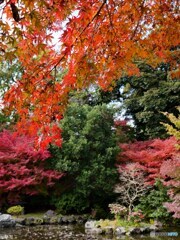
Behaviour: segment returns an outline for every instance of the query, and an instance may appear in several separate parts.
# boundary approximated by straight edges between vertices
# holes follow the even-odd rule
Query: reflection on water
[[[151,236],[147,235],[148,236],[141,236],[139,235],[131,237],[129,236],[115,237],[108,235],[110,236],[96,236],[84,233],[84,227],[80,226],[64,225],[63,226],[57,225],[40,225],[42,226],[30,227],[25,227],[13,229],[0,229],[0,240],[104,240],[102,239],[109,240],[116,240],[120,239],[125,240],[140,240],[138,239],[145,240],[180,240],[180,229],[170,229],[162,231],[159,233],[152,233]],[[173,237],[167,236],[169,231]]]

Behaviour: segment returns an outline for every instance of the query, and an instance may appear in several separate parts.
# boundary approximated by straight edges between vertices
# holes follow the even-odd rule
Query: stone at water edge
[[[9,221],[13,220],[12,216],[9,214],[1,214],[0,217],[0,222],[5,221]]]
[[[97,221],[87,221],[85,224],[85,228],[88,229],[96,228],[97,227],[96,222]]]
[[[29,218],[25,218],[25,225],[28,226],[40,225],[43,224],[43,219],[36,217],[27,217]]]
[[[106,227],[104,227],[102,228],[103,232],[103,234],[108,235],[113,235],[113,228],[110,226]]]
[[[125,227],[118,227],[115,229],[115,233],[117,236],[126,234],[126,230]]]
[[[16,226],[17,224],[24,225],[25,223],[25,218],[21,218],[17,217],[19,218],[15,218]]]
[[[44,217],[53,217],[57,215],[55,211],[51,210],[48,210],[44,215]]]
[[[0,227],[8,228],[9,227],[14,227],[16,224],[15,220],[14,220],[10,214],[1,214],[0,217]]]
[[[150,233],[151,231],[149,227],[141,227],[140,229],[141,233],[146,234],[146,233]]]
[[[103,234],[103,230],[100,228],[95,227],[93,228],[87,228],[85,229],[85,233],[88,235],[98,235]]]
[[[140,228],[136,227],[130,227],[127,232],[126,235],[136,234],[140,234],[141,232]]]

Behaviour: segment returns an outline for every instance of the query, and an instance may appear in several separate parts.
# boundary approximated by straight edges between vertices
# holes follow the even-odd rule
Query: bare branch
[[[133,208],[133,203],[146,193],[145,192],[150,188],[145,183],[145,179],[144,172],[140,169],[138,168],[137,164],[129,164],[123,169],[124,170],[120,169],[120,178],[119,176],[120,183],[116,185],[114,191],[115,193],[119,193],[120,195],[118,199],[122,201],[121,202],[129,207],[129,212],[131,212]]]

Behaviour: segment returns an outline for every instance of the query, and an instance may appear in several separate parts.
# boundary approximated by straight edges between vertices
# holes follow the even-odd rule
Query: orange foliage
[[[0,24],[0,58],[12,60],[14,58],[18,58],[22,65],[23,69],[23,76],[6,94],[4,100],[5,105],[10,111],[15,110],[19,115],[19,125],[21,130],[23,124],[42,130],[45,125],[54,125],[64,112],[64,107],[67,102],[68,94],[71,89],[80,89],[94,82],[98,83],[102,88],[107,89],[112,82],[125,74],[133,75],[139,73],[135,63],[141,59],[145,60],[150,64],[155,65],[163,61],[171,63],[171,68],[176,70],[170,76],[178,76],[178,53],[179,37],[178,0],[165,0],[161,1],[157,0],[152,1],[150,0],[100,0],[75,0],[45,0],[41,1],[35,0],[3,0],[0,5],[2,9],[3,20]],[[57,81],[56,74],[57,68],[66,69],[67,73],[61,81]],[[57,43],[55,44],[54,35]]]

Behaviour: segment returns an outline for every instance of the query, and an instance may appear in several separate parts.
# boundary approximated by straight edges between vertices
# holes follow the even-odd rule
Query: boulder
[[[118,236],[126,234],[126,230],[125,227],[117,227],[115,230],[115,235]]]
[[[76,220],[75,216],[71,215],[69,216],[62,216],[61,219],[62,223],[69,224],[77,222],[76,221]]]
[[[26,226],[23,225],[18,223],[17,222],[15,227],[18,228],[22,228]]]
[[[85,224],[85,228],[87,229],[91,229],[96,227],[96,221],[87,221]]]
[[[151,225],[150,227],[150,231],[159,231],[161,229],[155,225]]]
[[[25,225],[28,226],[40,225],[43,224],[43,219],[42,218],[34,217],[29,217],[25,219]]]
[[[10,214],[1,214],[0,217],[0,227],[6,228],[13,227],[17,224],[16,223],[15,221]]]
[[[49,223],[52,224],[58,224],[58,217],[54,216],[55,217],[51,217]]]
[[[9,221],[13,220],[12,216],[9,214],[1,214],[0,217],[0,222]]]
[[[76,218],[76,222],[80,224],[84,223],[88,220],[88,216],[86,215],[76,215],[75,218]]]
[[[151,231],[149,227],[141,227],[140,230],[141,233],[144,234],[150,233],[150,231]]]
[[[160,229],[163,227],[163,223],[157,220],[155,220],[154,223],[155,227],[156,227]]]
[[[46,224],[50,224],[50,219],[52,218],[45,216],[43,218],[43,223]]]
[[[100,228],[95,227],[93,228],[87,228],[85,229],[85,233],[88,235],[98,235],[103,234],[103,230]]]
[[[62,216],[61,216],[57,218],[57,222],[58,224],[62,224],[63,223]]]
[[[140,228],[136,227],[133,227],[129,228],[127,233],[125,234],[129,235],[136,234],[140,234],[141,232]]]
[[[44,215],[44,217],[51,217],[49,218],[56,216],[56,212],[52,210],[48,210]]]
[[[17,217],[19,218],[15,218],[16,226],[17,224],[24,225],[25,223],[25,218],[21,218]]]
[[[109,226],[107,227],[102,228],[104,234],[107,235],[113,235],[113,228]]]

